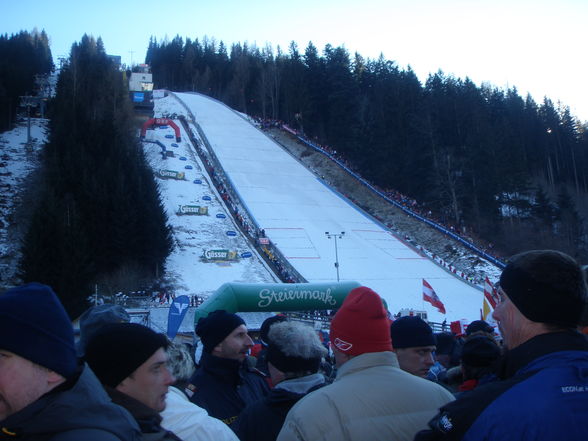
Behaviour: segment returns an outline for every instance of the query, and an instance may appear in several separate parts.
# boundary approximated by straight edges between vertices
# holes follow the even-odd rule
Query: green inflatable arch
[[[206,317],[210,312],[221,309],[234,313],[239,312],[274,312],[338,309],[348,294],[353,289],[362,285],[352,281],[345,282],[313,283],[283,284],[258,284],[236,283],[225,283],[210,297],[196,309],[194,320],[195,326],[201,317]]]

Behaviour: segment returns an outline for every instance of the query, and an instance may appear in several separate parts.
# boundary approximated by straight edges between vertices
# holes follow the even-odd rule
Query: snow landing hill
[[[351,203],[305,167],[245,117],[217,101],[199,94],[177,93],[155,101],[155,116],[181,115],[187,118],[192,134],[202,133],[242,202],[240,209],[246,210],[297,271],[309,282],[327,282],[336,280],[335,251],[339,264],[340,281],[356,281],[373,289],[385,299],[392,313],[404,308],[427,311],[429,320],[436,322],[464,319],[471,321],[479,318],[483,295],[481,288],[456,277],[407,244],[378,222]],[[180,157],[163,159],[159,148],[154,143],[147,147],[152,163],[156,167],[173,164],[177,169],[187,173],[185,181],[173,183],[174,188],[162,186],[166,199],[176,201],[167,205],[170,218],[178,217],[172,210],[177,210],[179,193],[182,201],[199,204],[204,193],[212,197],[208,226],[204,228],[202,217],[190,216],[191,226],[183,225],[180,232],[191,231],[194,244],[205,238],[211,246],[221,241],[227,245],[226,227],[227,218],[219,222],[214,208],[222,205],[222,200],[210,184],[210,180],[182,128],[182,142],[174,148],[173,131],[169,128],[147,131],[147,139],[167,142],[168,150],[185,148]],[[184,286],[190,291],[209,284],[219,286],[226,281],[271,281],[272,277],[256,265],[258,258],[250,246],[253,257],[212,269],[216,264],[206,263],[206,270],[194,272],[197,253],[186,251],[189,247],[184,244],[184,257],[174,254],[167,270],[176,272],[179,292]],[[445,305],[446,316],[423,300],[423,278],[428,282]],[[240,242],[239,230],[234,228],[238,235],[229,239],[230,249],[246,250],[246,242]],[[345,231],[345,236],[337,242],[337,251],[333,241],[327,238],[325,232],[337,233]],[[231,273],[244,265],[260,269],[249,268],[242,279],[234,278]],[[207,183],[208,190],[194,183],[193,178]],[[205,274],[214,272],[215,276]]]

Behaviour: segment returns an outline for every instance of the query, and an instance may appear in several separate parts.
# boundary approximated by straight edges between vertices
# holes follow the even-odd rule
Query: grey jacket
[[[126,410],[112,402],[89,367],[85,365],[77,378],[69,380],[43,396],[28,406],[0,422],[0,440],[8,439],[50,441],[137,441],[142,438],[137,424],[132,417]]]
[[[364,353],[351,359],[341,366],[334,382],[305,396],[290,411],[278,436],[277,441],[306,440],[310,441],[329,440],[368,440],[373,441],[408,440],[412,441],[417,432],[427,427],[427,423],[437,412],[438,408],[453,400],[452,394],[439,385],[401,370],[395,354],[391,352]]]

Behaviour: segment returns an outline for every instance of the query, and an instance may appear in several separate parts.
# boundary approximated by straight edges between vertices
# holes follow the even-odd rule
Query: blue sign
[[[190,300],[188,296],[182,295],[183,296],[176,297],[172,303],[169,311],[168,318],[167,335],[171,341],[175,337],[184,318],[187,312],[190,305]]]
[[[185,169],[193,169],[193,166],[191,165],[187,165],[186,164]]]
[[[244,258],[250,258],[252,257],[252,253],[248,251],[246,252],[241,253],[241,257]]]
[[[166,133],[165,138],[172,139],[174,138],[174,135],[168,134],[167,135]]]
[[[178,147],[180,146],[176,143],[171,143],[171,146],[174,147]]]
[[[202,197],[202,200],[209,201],[211,200],[211,197],[207,195],[206,195]]]
[[[161,129],[166,129],[169,127],[166,125],[162,125],[158,127]]]
[[[226,235],[229,236],[233,237],[237,235],[238,234],[234,231],[233,231],[230,230],[226,232]]]
[[[198,179],[196,179],[192,182],[195,184],[202,184],[202,180]]]
[[[182,156],[183,157],[179,157],[179,159],[183,161],[187,161],[187,158]]]
[[[133,95],[133,102],[138,103],[143,102],[144,100],[144,93],[140,92],[134,92]]]
[[[217,218],[223,219],[226,218],[226,215],[222,213],[217,213],[216,215],[216,219]]]

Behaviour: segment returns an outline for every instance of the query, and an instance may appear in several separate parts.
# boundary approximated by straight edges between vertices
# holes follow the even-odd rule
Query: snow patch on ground
[[[38,165],[38,157],[47,139],[47,132],[48,120],[31,118],[31,144],[27,146],[27,120],[20,119],[17,126],[12,130],[0,134],[0,288],[4,289],[15,285],[18,281],[16,276],[17,270],[17,265],[20,255],[19,251],[22,232],[18,211],[21,202],[26,181]]]

